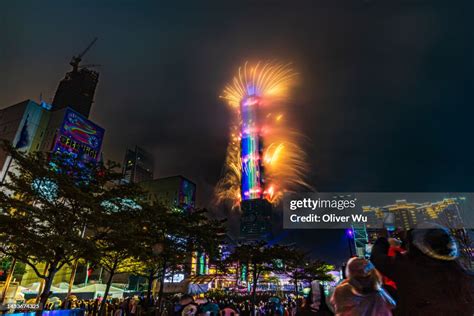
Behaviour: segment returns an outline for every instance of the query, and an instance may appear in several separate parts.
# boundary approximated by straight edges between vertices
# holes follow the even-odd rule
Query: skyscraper
[[[262,162],[262,140],[258,117],[258,111],[260,104],[260,99],[256,96],[252,95],[245,98],[241,101],[242,128],[241,135],[241,201],[241,208],[242,212],[240,232],[243,239],[258,239],[268,237],[271,232],[271,218],[272,208],[271,203],[264,197],[264,178]]]
[[[123,165],[123,177],[124,181],[131,183],[137,183],[154,179],[153,178],[153,173],[154,163],[152,154],[137,146],[133,149],[127,149],[124,160]]]
[[[225,87],[222,97],[232,109],[235,115],[230,129],[231,133],[226,159],[226,167],[223,175],[216,187],[216,195],[218,203],[228,200],[234,201],[233,207],[239,205],[242,211],[240,235],[242,239],[269,239],[271,232],[271,222],[272,204],[278,204],[285,192],[292,191],[298,186],[308,186],[302,177],[307,166],[304,160],[304,152],[298,144],[294,134],[282,120],[284,113],[283,102],[288,96],[288,89],[294,82],[293,77],[297,76],[289,64],[269,63],[259,63],[255,64],[247,63],[239,68],[237,76]]]

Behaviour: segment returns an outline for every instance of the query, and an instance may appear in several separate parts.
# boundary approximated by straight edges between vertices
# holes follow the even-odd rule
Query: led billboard
[[[104,134],[104,129],[84,117],[78,113],[69,108],[65,112],[64,119],[58,131],[54,145],[53,152],[69,153],[75,155],[73,156],[89,162],[96,162],[99,160],[101,147]]]

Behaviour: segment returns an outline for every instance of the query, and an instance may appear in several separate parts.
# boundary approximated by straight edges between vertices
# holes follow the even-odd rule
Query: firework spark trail
[[[288,126],[284,113],[286,101],[288,97],[288,88],[295,83],[296,75],[290,64],[260,63],[250,67],[247,62],[243,67],[239,68],[237,76],[233,78],[232,83],[226,86],[221,97],[225,100],[234,111],[234,122],[231,127],[231,135],[225,165],[224,174],[216,187],[216,199],[218,203],[228,200],[234,201],[234,206],[238,206],[242,196],[241,191],[242,172],[246,173],[248,164],[245,160],[242,164],[241,140],[243,136],[242,132],[246,133],[244,137],[250,137],[256,132],[263,143],[262,155],[257,158],[263,168],[263,197],[275,204],[280,200],[284,192],[292,191],[298,187],[311,188],[303,179],[307,170],[306,155],[299,143],[302,137]],[[255,114],[251,112],[242,112],[242,104],[248,101],[252,102],[252,98],[258,98],[258,120],[257,132],[253,131],[244,116]],[[244,158],[254,162],[252,156]],[[260,177],[260,170],[257,169],[257,177]],[[254,197],[253,190],[249,196]]]

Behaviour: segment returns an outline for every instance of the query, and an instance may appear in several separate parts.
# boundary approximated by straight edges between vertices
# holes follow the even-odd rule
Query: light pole
[[[352,248],[352,241],[354,237],[354,233],[352,229],[353,228],[350,228],[346,230],[346,235],[348,243],[349,250],[350,254],[350,257],[352,257],[354,256]]]
[[[162,299],[164,287],[164,282],[166,270],[166,266],[165,261],[163,261],[162,274],[160,282],[159,296],[158,301],[158,313],[161,314],[162,308]],[[153,255],[157,257],[163,253],[164,249],[164,244],[160,242],[157,243],[152,246],[152,251]],[[153,292],[154,294],[156,290],[154,285]]]

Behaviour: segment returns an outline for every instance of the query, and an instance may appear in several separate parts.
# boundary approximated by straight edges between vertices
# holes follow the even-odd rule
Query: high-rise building
[[[153,178],[154,160],[152,155],[143,149],[137,146],[133,149],[127,149],[124,159],[123,166],[123,178],[125,182],[132,183],[138,183],[152,180]]]
[[[55,94],[52,105],[54,110],[62,109],[67,107],[71,108],[88,118],[90,113],[94,98],[95,90],[98,83],[99,73],[93,70],[85,68],[81,68],[79,69],[74,69],[66,74],[65,78],[60,82]]]
[[[241,101],[242,124],[241,139],[241,171],[241,208],[242,212],[240,232],[241,238],[247,240],[264,239],[268,238],[271,233],[271,223],[272,205],[265,197],[265,182],[262,163],[262,139],[260,134],[260,130],[258,116],[258,109],[260,105],[260,99],[255,96],[248,96]]]

